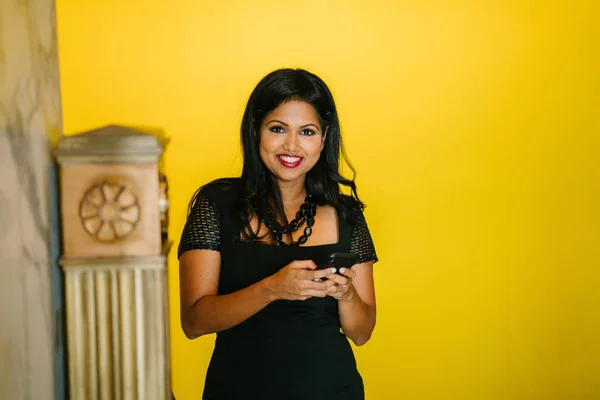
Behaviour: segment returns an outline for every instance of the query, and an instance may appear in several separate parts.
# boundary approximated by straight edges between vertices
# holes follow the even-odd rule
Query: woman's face
[[[274,174],[280,183],[304,182],[306,174],[317,163],[324,146],[324,135],[316,112],[310,104],[302,101],[289,101],[280,105],[265,117],[260,129],[259,153],[263,162],[270,172]]]

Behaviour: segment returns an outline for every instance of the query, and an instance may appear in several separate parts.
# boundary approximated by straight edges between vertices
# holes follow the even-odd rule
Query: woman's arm
[[[238,291],[225,295],[217,295],[220,271],[221,257],[219,251],[205,250],[191,250],[182,254],[179,261],[180,267],[180,304],[182,329],[187,337],[191,339],[207,334],[218,332],[236,326],[259,311],[271,302],[278,299],[302,300],[312,297],[326,297],[334,282],[314,282],[313,279],[325,277],[331,271],[325,270],[313,271],[317,266],[311,261],[294,261],[274,275]]]
[[[217,297],[221,258],[219,251],[205,250],[186,251],[180,258],[180,292],[181,324],[184,332],[188,338],[192,339],[202,335],[223,330],[240,323],[266,306],[271,300],[264,284],[258,283],[232,294]]]
[[[343,277],[336,275],[331,275],[327,278],[337,281],[336,292],[331,295],[338,299],[338,307],[341,326],[344,334],[352,340],[356,345],[360,346],[366,343],[370,338],[376,323],[376,306],[373,273],[373,262],[368,262],[356,265],[350,269],[343,269]]]

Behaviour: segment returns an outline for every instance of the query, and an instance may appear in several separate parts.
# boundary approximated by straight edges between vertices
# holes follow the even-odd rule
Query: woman
[[[217,332],[215,347],[207,373],[203,399],[364,399],[364,389],[348,338],[359,346],[368,341],[375,326],[375,297],[372,269],[377,257],[362,211],[363,205],[358,198],[354,181],[343,178],[339,173],[339,158],[342,147],[338,117],[332,94],[320,78],[304,70],[283,69],[275,71],[264,77],[251,94],[242,121],[241,136],[244,158],[241,178],[221,179],[200,188],[192,199],[179,247],[181,310],[181,325],[189,339]],[[358,263],[351,268],[317,269],[317,265],[333,252],[352,252],[358,255]],[[341,194],[340,186],[349,187],[352,196]]]

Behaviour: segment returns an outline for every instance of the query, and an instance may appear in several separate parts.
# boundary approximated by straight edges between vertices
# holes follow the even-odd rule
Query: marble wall
[[[61,131],[61,117],[54,0],[2,0],[0,13],[0,399],[51,399],[55,397],[54,354],[57,340],[52,308],[50,241],[50,202],[51,144],[57,140]]]

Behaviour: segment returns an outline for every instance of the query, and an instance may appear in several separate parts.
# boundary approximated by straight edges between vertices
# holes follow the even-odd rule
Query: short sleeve
[[[358,264],[373,261],[374,263],[378,261],[378,259],[372,238],[365,219],[363,213],[359,212],[357,218],[356,223],[353,229],[350,244],[350,252],[358,255],[359,257]]]
[[[221,228],[219,211],[214,202],[205,196],[199,195],[188,217],[183,230],[178,250],[178,258],[186,251],[197,249],[204,249],[220,251],[221,243]]]

